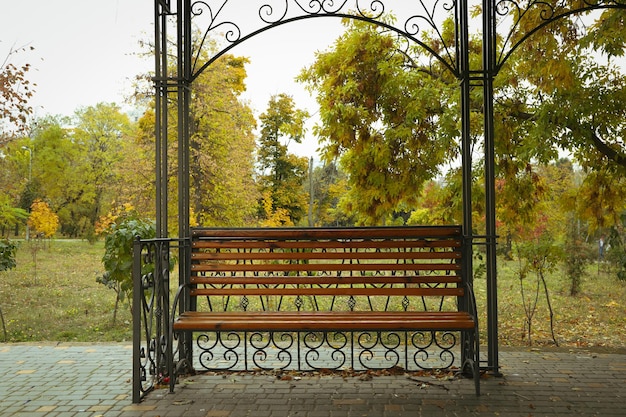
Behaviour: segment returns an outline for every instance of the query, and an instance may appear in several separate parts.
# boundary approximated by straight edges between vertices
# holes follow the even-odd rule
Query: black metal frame
[[[520,45],[536,32],[557,20],[570,15],[600,9],[626,7],[626,0],[584,0],[580,2],[565,0],[475,0],[482,8],[482,68],[471,68],[469,58],[469,5],[467,0],[430,0],[402,1],[402,6],[411,9],[393,25],[380,20],[385,10],[385,4],[395,2],[391,0],[262,0],[258,2],[195,0],[155,0],[155,59],[156,145],[157,237],[168,237],[167,212],[168,190],[167,184],[168,110],[168,95],[175,93],[178,106],[178,165],[179,239],[188,239],[190,235],[189,188],[189,120],[190,88],[194,80],[219,57],[253,36],[278,26],[304,19],[330,17],[351,18],[369,22],[396,32],[426,49],[459,79],[463,184],[463,228],[467,245],[467,273],[471,274],[472,245],[486,246],[487,282],[487,359],[485,368],[495,374],[499,374],[497,296],[494,141],[493,105],[493,82],[500,69]],[[483,124],[486,222],[484,235],[475,235],[472,223],[472,163],[470,129],[470,93],[473,88],[482,88],[484,116]],[[443,54],[437,54],[419,39],[424,26],[438,35],[442,14],[454,17],[456,33],[454,45],[443,44]],[[207,37],[223,33],[224,47],[205,62],[199,62],[199,53]],[[184,284],[189,278],[190,252],[188,245],[179,245],[179,281]],[[243,28],[235,19],[249,9],[257,13],[256,27]],[[541,21],[525,33],[520,32],[521,23],[533,12],[540,12]],[[194,40],[191,23],[194,19],[202,22],[200,38]],[[498,22],[509,18],[511,31],[497,34]],[[168,73],[168,56],[176,55],[177,70],[175,74]],[[168,34],[172,27],[176,33],[175,45],[170,44]]]

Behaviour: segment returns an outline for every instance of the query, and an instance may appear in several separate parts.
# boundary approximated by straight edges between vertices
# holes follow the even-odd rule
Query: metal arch
[[[194,47],[192,33],[192,19],[202,14],[195,7],[202,6],[211,9],[206,0],[176,0],[176,7],[168,0],[155,0],[155,87],[157,98],[156,102],[157,178],[157,213],[158,237],[167,237],[167,158],[168,94],[176,90],[178,106],[178,188],[179,201],[178,226],[179,239],[186,240],[190,234],[189,187],[189,150],[190,126],[189,119],[190,91],[193,79],[209,66],[204,64],[194,71],[199,52],[194,56]],[[403,30],[368,16],[368,9],[380,18],[384,11],[383,0],[354,0],[358,6],[356,14],[344,13],[348,1],[313,0],[308,2],[309,7],[303,6],[304,0],[284,0],[284,11],[274,20],[261,19],[267,25],[245,36],[238,35],[231,39],[231,44],[217,54],[223,54],[226,50],[258,33],[283,24],[314,17],[344,17],[362,20],[394,31],[426,48],[430,53],[435,52],[416,37],[421,31],[418,21],[425,22],[444,41],[434,18],[438,7],[447,12],[454,12],[455,30],[454,50],[443,42],[447,58],[434,54],[460,81],[461,89],[462,114],[463,186],[464,237],[467,242],[473,243],[473,231],[471,211],[471,188],[472,178],[471,145],[469,115],[469,100],[472,80],[476,78],[469,65],[469,9],[466,0],[435,0],[428,8],[424,0],[415,1],[424,11],[423,15],[412,14],[404,22]],[[175,20],[177,70],[175,76],[168,75],[167,57],[170,46],[166,35],[168,20]],[[190,274],[190,249],[182,244],[179,248],[179,280],[181,284],[188,282]],[[471,279],[472,247],[468,245],[466,272]],[[303,14],[298,17],[286,17],[290,5],[297,6]],[[266,3],[259,8],[259,12],[273,10],[266,0],[262,0]],[[222,25],[214,24],[203,34],[202,43],[206,40],[211,29]],[[497,355],[495,360],[489,359],[489,367],[498,370]],[[222,11],[228,0],[222,0],[218,12]],[[369,2],[369,9],[359,5]],[[213,21],[218,13],[210,13]],[[495,239],[493,239],[494,251],[495,255]],[[181,309],[189,307],[181,305]]]
[[[371,23],[397,33],[414,43],[419,45],[428,52],[436,59],[458,79],[460,76],[457,64],[454,59],[453,55],[446,49],[447,53],[447,59],[436,53],[432,48],[416,38],[414,35],[409,35],[405,32],[391,25],[383,23],[375,23],[372,19],[346,14],[335,14],[331,15],[325,15],[326,17],[343,18],[347,18]],[[192,81],[196,79],[203,71],[215,62],[219,58],[247,40],[259,34],[269,30],[289,23],[315,18],[319,18],[324,16],[312,15],[310,16],[302,16],[284,20],[278,23],[274,23],[270,25],[254,31],[249,34],[238,39],[225,48],[222,49],[199,67],[199,69],[195,70],[192,75]]]
[[[233,20],[219,20],[219,15],[225,13],[226,0],[215,11],[206,1],[196,0],[191,3],[191,12],[194,17],[207,14],[209,22],[198,44],[193,58],[192,71],[192,81],[198,76],[218,58],[236,46],[250,38],[268,30],[285,24],[307,19],[325,17],[354,19],[374,24],[392,31],[421,46],[455,75],[459,77],[458,67],[455,57],[458,53],[456,45],[447,45],[441,33],[438,28],[435,16],[442,12],[450,12],[455,8],[456,0],[441,1],[435,0],[431,8],[427,8],[423,1],[419,2],[423,11],[423,15],[413,14],[404,19],[402,24],[398,26],[381,20],[385,12],[384,2],[380,0],[368,0],[370,6],[364,7],[360,4],[367,2],[362,0],[356,0],[357,9],[352,11],[347,10],[348,1],[336,2],[317,0],[310,1],[306,7],[301,0],[285,0],[283,10],[276,13],[274,7],[268,3],[261,5],[258,9],[258,15],[260,27],[245,33],[239,24]],[[200,57],[205,41],[213,35],[223,38],[227,45],[223,47],[205,62],[199,65]],[[424,32],[421,27],[422,23],[429,30],[433,31],[443,46],[444,56],[439,54],[416,36]],[[291,16],[288,11],[291,4],[297,9],[302,13]],[[226,30],[223,34],[219,30]]]

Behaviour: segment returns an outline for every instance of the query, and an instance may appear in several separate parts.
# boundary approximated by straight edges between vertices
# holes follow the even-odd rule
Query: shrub
[[[17,250],[17,244],[13,242],[8,239],[0,239],[0,272],[8,270],[15,268],[16,264],[15,258]],[[0,320],[2,324],[3,328],[5,343],[7,339],[7,334],[6,327],[2,310],[0,305]]]
[[[136,210],[128,204],[116,209],[104,219],[105,225],[100,230],[105,236],[105,252],[102,261],[106,272],[95,280],[100,283],[115,291],[117,295],[114,312],[113,320],[115,324],[119,303],[127,300],[131,310],[132,290],[133,242],[137,236],[146,239],[155,237],[156,229],[154,221],[140,217]]]

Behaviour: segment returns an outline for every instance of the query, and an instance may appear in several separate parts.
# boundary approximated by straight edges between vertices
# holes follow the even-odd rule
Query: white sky
[[[151,62],[132,55],[139,51],[138,40],[151,35],[152,0],[0,0],[3,4],[0,10],[0,57],[4,58],[11,47],[32,46],[36,50],[13,57],[15,63],[28,62],[33,67],[27,78],[37,84],[35,95],[31,102],[38,116],[49,114],[71,115],[78,107],[93,105],[99,102],[115,102],[121,105],[125,94],[130,92],[130,81],[135,75],[150,69]]]
[[[34,67],[28,75],[29,80],[37,84],[35,94],[31,102],[37,118],[48,114],[70,116],[80,107],[94,105],[100,102],[114,102],[124,107],[124,100],[132,91],[131,83],[135,76],[153,70],[153,59],[149,57],[138,57],[140,39],[153,40],[153,0],[0,0],[0,60],[12,47],[33,46],[35,50],[20,54],[11,61],[17,64],[28,62]],[[314,101],[293,79],[303,67],[313,62],[314,52],[330,45],[340,32],[339,19],[322,18],[308,20],[270,30],[235,48],[232,53],[250,58],[246,97],[257,114],[263,112],[271,95],[285,92],[293,96],[297,106],[315,114],[317,108]],[[309,156],[318,145],[309,133],[306,146],[295,147],[294,151]]]

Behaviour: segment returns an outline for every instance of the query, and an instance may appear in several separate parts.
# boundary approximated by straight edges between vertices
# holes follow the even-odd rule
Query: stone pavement
[[[403,375],[368,378],[312,375],[280,378],[270,375],[235,374],[219,375],[199,375],[182,379],[173,395],[165,389],[156,389],[140,404],[131,404],[131,348],[125,344],[0,344],[0,416],[77,417],[159,417],[182,416],[186,417],[295,416],[319,417],[354,416],[516,416],[525,417],[548,416],[626,416],[626,355],[562,350],[501,350],[502,377],[486,377],[481,380],[482,397],[475,397],[472,380],[457,379],[449,380]]]

